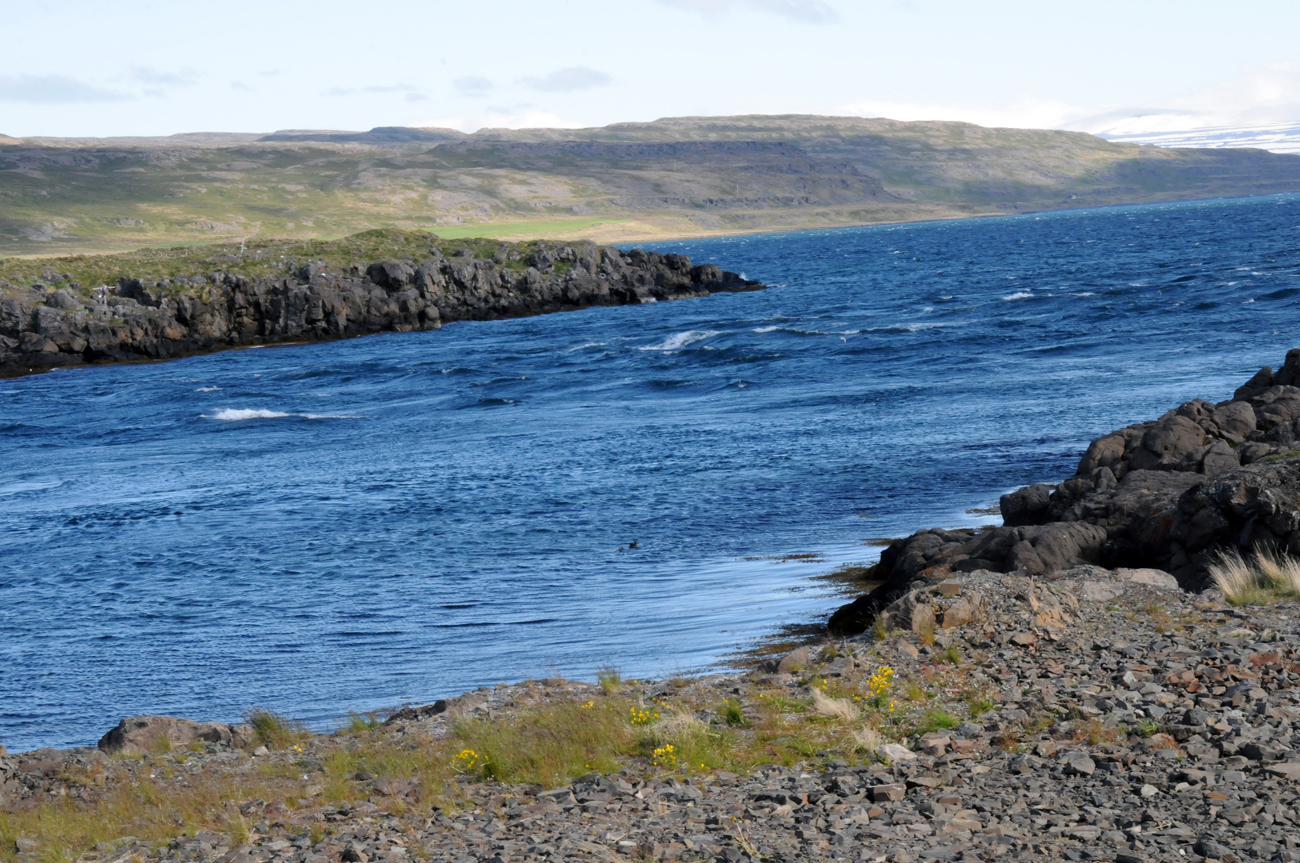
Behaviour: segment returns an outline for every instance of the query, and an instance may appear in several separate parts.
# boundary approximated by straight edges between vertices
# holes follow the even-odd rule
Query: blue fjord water
[[[701,667],[779,624],[816,619],[840,601],[807,579],[839,562],[875,558],[866,540],[977,520],[966,512],[1023,483],[1064,478],[1091,436],[1199,396],[1218,399],[1295,344],[1300,287],[1300,195],[659,244],[768,282],[767,291],[635,307],[609,308],[322,344],[236,351],[160,364],[86,368],[0,383],[0,739],[12,749],[91,743],[123,714],[161,713],[230,720],[259,704],[323,725],[344,713],[445,696],[485,683],[556,674],[589,678],[606,662],[635,677]],[[771,556],[820,551],[821,563],[771,560]]]

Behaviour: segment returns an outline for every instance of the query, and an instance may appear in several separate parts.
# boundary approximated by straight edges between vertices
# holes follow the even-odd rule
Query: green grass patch
[[[521,242],[515,243],[483,238],[448,239],[422,230],[381,229],[333,239],[291,240],[251,240],[244,244],[218,243],[206,245],[162,246],[112,254],[39,258],[0,258],[0,291],[7,285],[28,286],[39,283],[51,288],[72,288],[88,298],[99,285],[114,285],[122,278],[138,278],[152,285],[164,282],[163,291],[170,294],[205,290],[210,274],[226,273],[253,279],[295,277],[303,265],[322,266],[335,273],[381,260],[400,260],[416,264],[436,253],[452,258],[465,251],[478,260],[493,260],[495,266],[521,271],[527,268],[533,255],[544,246],[555,248],[563,243]],[[553,270],[566,273],[573,266],[568,262],[557,262]]]
[[[536,237],[558,234],[568,235],[600,226],[609,227],[609,219],[575,219],[573,220],[549,220],[491,223],[457,226],[437,226],[436,231],[439,236],[445,239],[477,238]]]
[[[921,734],[954,728],[959,724],[959,720],[947,711],[940,708],[930,708],[923,713],[916,724],[916,731]]]
[[[300,721],[290,719],[265,708],[253,708],[245,714],[245,721],[252,726],[261,744],[272,750],[286,749],[302,743],[312,735]]]

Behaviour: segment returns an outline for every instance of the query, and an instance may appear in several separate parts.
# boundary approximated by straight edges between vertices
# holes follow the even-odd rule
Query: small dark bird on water
[[[628,549],[635,549],[639,548],[639,542],[635,540],[629,544]]]

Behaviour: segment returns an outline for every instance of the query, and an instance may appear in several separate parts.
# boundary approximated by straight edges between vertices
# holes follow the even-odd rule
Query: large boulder
[[[410,284],[415,274],[415,270],[406,263],[391,260],[372,263],[367,268],[366,275],[372,282],[388,290],[398,290]]]
[[[1291,458],[1254,464],[1224,473],[1191,487],[1180,499],[1169,530],[1170,544],[1168,566],[1174,571],[1203,568],[1217,548],[1233,548],[1244,551],[1266,548],[1300,556],[1300,458]]]
[[[139,755],[186,748],[195,743],[211,743],[237,748],[248,748],[254,744],[256,737],[254,729],[248,725],[232,725],[214,722],[202,722],[167,716],[148,715],[125,718],[98,741],[98,748],[104,752]]]
[[[1198,464],[1196,453],[1206,442],[1206,430],[1185,416],[1176,415],[1162,420],[1144,433],[1140,447],[1129,460],[1132,468],[1155,470],[1185,470]]]
[[[1050,516],[1050,497],[1053,487],[1047,484],[1034,484],[1000,497],[1000,510],[1005,526],[1037,525],[1046,522]]]

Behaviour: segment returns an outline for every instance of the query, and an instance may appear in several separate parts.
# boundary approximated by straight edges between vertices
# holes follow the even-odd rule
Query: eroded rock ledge
[[[517,317],[603,305],[623,305],[706,296],[711,293],[756,290],[766,286],[710,264],[694,265],[687,256],[586,245],[539,244],[522,259],[503,243],[491,260],[475,259],[467,249],[447,258],[436,247],[422,260],[388,260],[336,269],[305,263],[288,278],[255,279],[223,272],[150,282],[125,277],[109,289],[48,290],[44,285],[12,287],[0,294],[0,375],[13,376],[84,363],[167,358],[239,346],[308,339],[323,340],[380,332],[438,329],[444,322]]]
[[[1154,568],[1172,573],[1184,590],[1199,591],[1207,586],[1207,567],[1218,550],[1235,548],[1243,552],[1264,548],[1300,555],[1300,349],[1291,349],[1279,371],[1264,367],[1224,402],[1190,401],[1156,419],[1116,430],[1094,440],[1083,455],[1075,475],[1056,486],[1031,485],[1001,498],[1003,526],[974,531],[923,530],[891,544],[883,553],[876,572],[884,584],[834,613],[828,626],[835,635],[863,632],[885,608],[913,589],[939,583],[952,574],[983,570],[1041,576],[1086,563],[1112,568]]]

